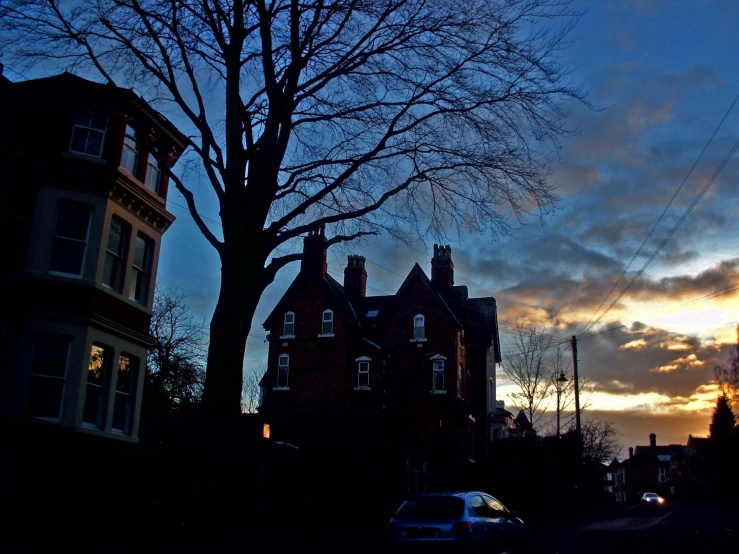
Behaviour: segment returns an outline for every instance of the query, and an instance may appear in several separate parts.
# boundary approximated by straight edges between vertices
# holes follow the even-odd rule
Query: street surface
[[[739,553],[739,525],[736,508],[729,509],[718,505],[677,503],[662,506],[652,505],[635,505],[609,517],[594,521],[556,526],[540,526],[532,529],[531,553],[554,554],[575,554],[596,553],[600,554],[665,553],[673,554],[686,553],[696,554]]]

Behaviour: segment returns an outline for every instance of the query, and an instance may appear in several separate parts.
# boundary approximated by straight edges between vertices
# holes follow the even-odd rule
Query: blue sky
[[[739,293],[695,301],[711,292],[739,283],[737,160],[732,158],[675,234],[634,285],[590,331],[582,331],[666,207],[739,90],[739,67],[734,60],[736,30],[739,26],[739,3],[730,1],[604,0],[579,4],[585,12],[561,61],[570,67],[573,82],[585,84],[596,110],[572,104],[568,124],[579,131],[563,143],[550,178],[559,188],[558,209],[544,220],[533,219],[516,226],[509,237],[467,235],[452,243],[456,284],[468,285],[473,296],[496,296],[502,321],[521,321],[559,337],[580,336],[580,371],[596,385],[591,414],[616,422],[625,446],[646,443],[649,432],[657,433],[659,443],[685,443],[688,433],[706,434],[716,391],[712,367],[725,357],[728,345],[735,340]],[[181,196],[173,190],[167,206],[178,218],[163,240],[158,280],[160,286],[183,289],[193,310],[209,322],[218,295],[220,263],[216,254],[192,223]],[[329,269],[340,282],[347,252],[368,257],[369,295],[393,293],[416,261],[429,273],[432,240],[409,247],[378,236],[329,253]],[[658,246],[739,138],[739,105],[728,117],[621,283],[615,288],[618,293]],[[261,323],[298,272],[298,263],[284,268],[262,298],[248,341],[246,367],[263,363],[267,352]],[[209,186],[181,162],[178,168],[215,233],[219,235],[218,206]],[[185,131],[188,125],[165,105],[156,106]],[[511,349],[510,325],[501,326],[504,352]],[[6,76],[20,78],[9,65]],[[585,337],[620,325],[618,330]],[[28,78],[44,74],[28,71]]]

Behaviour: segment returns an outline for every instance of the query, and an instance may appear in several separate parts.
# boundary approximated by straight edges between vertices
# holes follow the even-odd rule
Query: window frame
[[[141,232],[137,232],[133,255],[131,258],[131,268],[133,272],[133,277],[129,285],[129,298],[141,305],[148,306],[150,293],[151,279],[153,267],[154,251],[155,245],[154,240]],[[139,237],[145,243],[144,257],[144,261],[147,267],[138,267],[136,264],[136,249]],[[141,295],[141,289],[145,289]]]
[[[334,311],[330,309],[327,309],[322,311],[321,328],[321,333],[317,336],[322,337],[334,337]],[[330,330],[326,333],[326,323],[330,324]],[[330,319],[326,319],[326,314],[330,314]]]
[[[283,332],[280,338],[295,338],[295,312],[289,311],[284,314],[283,321]],[[292,332],[288,333],[287,328],[288,325],[292,325]],[[287,322],[288,316],[292,316],[292,322]]]
[[[431,386],[431,392],[434,394],[447,394],[445,378],[445,367],[446,357],[437,354],[437,355],[431,357],[430,359],[432,363]],[[437,375],[441,375],[441,388],[436,389]]]
[[[108,236],[106,243],[105,258],[103,265],[103,269],[102,284],[106,287],[119,293],[123,292],[124,287],[126,280],[126,265],[132,228],[130,224],[118,216],[112,215]],[[110,234],[114,221],[120,224],[121,230],[119,248],[119,253],[113,252],[109,249],[110,240]],[[109,255],[117,265],[117,272],[116,279],[118,286],[112,285],[106,281],[106,273],[108,265]]]
[[[103,158],[105,143],[109,121],[109,117],[106,112],[104,116],[105,121],[103,128],[99,129],[91,126],[94,118],[98,109],[94,105],[83,111],[79,110],[74,116],[68,151],[74,154],[101,159]],[[85,141],[86,148],[89,138],[89,132],[101,133],[99,154],[94,154],[84,151],[75,150],[73,147],[75,135],[78,128],[87,131],[88,135]],[[83,116],[89,116],[90,120],[90,125],[85,125],[76,121]]]
[[[93,206],[82,202],[62,198],[57,201],[55,216],[53,233],[51,237],[51,245],[49,251],[49,257],[47,267],[47,272],[52,275],[62,276],[79,279],[83,278],[85,270],[92,223]],[[74,204],[87,208],[88,216],[87,226],[84,241],[76,238],[62,236],[57,234],[57,229],[59,222],[59,217],[62,206]],[[51,269],[55,249],[55,245],[57,240],[67,241],[79,244],[81,242],[84,246],[82,254],[82,259],[78,273],[72,273]]]
[[[107,419],[107,405],[108,403],[112,363],[112,358],[114,355],[114,351],[112,347],[94,340],[90,347],[90,355],[84,388],[82,423],[83,427],[104,431]],[[89,381],[93,356],[93,349],[97,347],[103,351],[103,358],[101,366],[101,379],[99,384]],[[88,398],[90,387],[100,388],[97,403],[97,415],[95,424],[86,420],[86,413],[88,406]]]
[[[290,354],[283,353],[278,356],[277,370],[276,377],[276,386],[273,388],[276,390],[289,390],[289,378],[290,358]],[[284,384],[280,384],[280,378],[282,373],[284,373]],[[286,364],[281,363],[284,358],[286,360]]]
[[[119,354],[118,359],[118,365],[116,371],[116,387],[110,392],[114,395],[113,402],[113,415],[111,419],[111,431],[116,434],[131,435],[133,431],[133,423],[136,405],[135,400],[139,375],[140,375],[140,361],[139,357],[124,351]],[[128,392],[119,389],[121,359],[126,358],[129,360],[129,372],[130,370]],[[116,427],[116,422],[117,408],[119,400],[119,396],[125,396],[125,417],[123,429]]]
[[[668,482],[669,472],[668,473],[668,468],[664,467],[658,467],[658,482],[660,483],[664,483]]]
[[[146,167],[144,178],[144,185],[158,195],[160,195],[162,176],[162,168],[161,170],[162,163],[157,153],[153,151],[149,151],[147,154]],[[154,171],[156,171],[156,181],[152,187],[150,176]]]
[[[139,143],[137,135],[137,130],[130,123],[126,123],[124,133],[124,137],[119,166],[134,177],[137,177],[138,170]],[[124,155],[128,161],[127,153],[133,155],[133,159],[132,170],[124,165]]]
[[[422,314],[415,314],[413,320],[413,337],[411,338],[411,342],[423,342],[427,341],[425,329],[425,316]],[[421,325],[416,325],[420,317]]]
[[[33,334],[32,342],[33,348],[31,362],[28,375],[29,377],[29,383],[27,391],[27,402],[30,402],[30,398],[32,389],[31,382],[31,378],[55,379],[62,381],[62,387],[59,402],[59,406],[57,414],[55,418],[30,414],[35,418],[51,422],[57,422],[61,421],[63,409],[71,355],[72,337],[64,334],[51,331],[39,330]],[[51,375],[38,373],[33,373],[34,369],[36,352],[38,343],[42,340],[44,335],[51,335],[66,340],[66,354],[64,360],[64,370],[62,376]]]
[[[355,360],[357,363],[357,385],[355,390],[371,390],[371,385],[370,379],[371,375],[370,373],[371,367],[371,358],[363,356]],[[362,377],[366,375],[366,384],[362,384]]]

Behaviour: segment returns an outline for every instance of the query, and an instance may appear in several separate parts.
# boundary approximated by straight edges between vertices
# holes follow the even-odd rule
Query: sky
[[[656,432],[658,444],[686,443],[689,434],[706,436],[717,391],[712,368],[726,359],[728,345],[735,342],[739,291],[712,298],[701,298],[739,282],[737,159],[732,158],[632,287],[591,327],[583,331],[685,179],[668,210],[604,305],[608,307],[660,245],[739,139],[739,107],[732,110],[688,178],[688,172],[739,92],[739,66],[733,61],[734,31],[739,25],[739,5],[730,1],[667,2],[658,0],[589,2],[564,60],[572,69],[572,78],[588,87],[595,110],[573,104],[568,122],[579,133],[564,142],[551,176],[561,198],[554,214],[544,220],[530,219],[505,237],[468,235],[452,244],[456,284],[469,286],[470,296],[495,296],[498,302],[503,352],[514,353],[512,323],[520,321],[553,336],[552,343],[563,343],[566,363],[572,363],[566,340],[578,334],[579,374],[594,386],[584,418],[595,417],[615,423],[624,452],[630,446],[648,443],[648,434]],[[184,201],[175,194],[169,204],[178,219],[163,243],[159,284],[185,289],[189,304],[207,320],[213,312],[218,290],[219,261],[182,209]],[[382,236],[349,246],[347,251],[368,257],[368,295],[393,294],[416,261],[430,275],[431,242],[409,248]],[[261,323],[298,272],[298,263],[283,269],[260,303],[247,346],[246,367],[262,364],[267,352]],[[329,271],[341,282],[347,250],[329,253]],[[500,373],[498,397],[505,400],[512,387]],[[216,220],[215,205],[209,215]]]
[[[586,416],[614,422],[624,448],[648,443],[648,434],[656,432],[658,444],[685,443],[689,434],[706,436],[717,391],[712,368],[726,359],[728,346],[736,341],[739,291],[706,299],[707,295],[739,283],[738,160],[731,154],[721,172],[643,273],[619,299],[615,299],[665,239],[739,139],[739,105],[731,111],[687,179],[689,171],[739,92],[739,65],[734,61],[735,31],[739,26],[739,3],[731,0],[604,0],[579,4],[586,10],[561,60],[571,68],[573,81],[584,84],[596,109],[571,104],[568,124],[579,132],[564,141],[550,177],[561,198],[553,215],[521,223],[506,237],[467,235],[452,244],[456,285],[467,285],[471,296],[495,296],[498,302],[503,352],[513,353],[513,321],[535,326],[565,348],[571,335],[578,335],[580,375],[595,387]],[[209,322],[217,299],[220,265],[217,255],[192,223],[181,196],[172,190],[167,206],[178,218],[163,240],[158,279],[159,286],[183,289],[194,312]],[[329,271],[341,282],[348,251],[368,258],[368,295],[394,293],[416,261],[430,275],[431,242],[407,247],[380,235],[329,253]],[[298,263],[284,268],[262,297],[247,345],[246,367],[259,366],[267,357],[262,322],[298,272]],[[203,213],[216,230],[218,209],[205,184],[199,184],[188,177]],[[498,397],[504,399],[512,389],[501,372]],[[637,256],[638,250],[664,211],[664,215]],[[614,305],[602,318],[595,310]],[[622,280],[613,287],[634,257]]]

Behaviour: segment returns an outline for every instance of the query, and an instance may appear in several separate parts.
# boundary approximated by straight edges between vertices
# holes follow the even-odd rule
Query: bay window
[[[72,201],[60,200],[57,207],[56,218],[49,263],[49,272],[73,276],[81,276],[83,271],[86,251],[89,235],[92,206]]]

